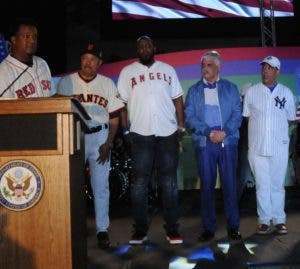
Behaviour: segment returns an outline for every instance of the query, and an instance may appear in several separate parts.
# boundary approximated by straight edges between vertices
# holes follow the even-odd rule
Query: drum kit
[[[116,139],[114,146],[111,152],[111,163],[109,179],[110,195],[110,203],[112,204],[119,201],[128,201],[129,197],[130,182],[131,164],[131,160],[130,155],[123,142]],[[85,170],[85,179],[84,190],[88,201],[93,201],[93,195],[90,183],[90,176],[89,165],[90,164],[86,163]]]
[[[130,188],[132,173],[132,160],[130,156],[130,151],[128,147],[122,138],[117,137],[114,142],[114,146],[111,152],[111,165],[109,178],[110,194],[110,203],[111,205],[123,203],[128,204],[130,203]],[[155,179],[155,173],[153,173],[152,179],[149,185],[149,206],[156,207],[158,203],[159,187]],[[85,185],[85,193],[88,201],[93,202],[93,194],[91,188],[89,177],[89,166],[87,162],[85,169],[86,174]]]

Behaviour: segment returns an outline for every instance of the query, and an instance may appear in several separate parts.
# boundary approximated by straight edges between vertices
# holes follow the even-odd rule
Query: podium
[[[86,122],[89,118],[82,106],[70,97],[56,97],[54,98],[37,98],[17,100],[0,100],[0,268],[15,269],[77,269],[87,268],[86,219],[84,184],[84,128],[87,128]]]

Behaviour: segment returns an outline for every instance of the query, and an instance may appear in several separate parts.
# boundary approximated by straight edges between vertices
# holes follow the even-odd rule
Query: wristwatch
[[[123,136],[125,136],[129,135],[130,131],[129,133],[129,130],[125,130],[124,132],[123,130]]]
[[[180,132],[185,132],[186,130],[184,127],[178,126],[178,130],[182,131]]]

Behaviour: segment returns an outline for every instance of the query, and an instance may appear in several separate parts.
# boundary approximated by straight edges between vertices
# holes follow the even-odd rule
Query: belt
[[[88,134],[90,134],[98,132],[105,129],[108,129],[108,124],[107,123],[94,127],[89,128],[85,133]]]

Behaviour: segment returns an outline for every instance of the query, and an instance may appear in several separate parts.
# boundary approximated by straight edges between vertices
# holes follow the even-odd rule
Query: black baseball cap
[[[102,50],[100,46],[96,43],[88,43],[84,48],[82,51],[81,55],[88,53],[93,55],[99,58],[100,59],[102,59]]]
[[[137,38],[137,42],[140,42],[142,40],[151,41],[153,44],[153,42],[152,38],[148,35],[143,35]]]

